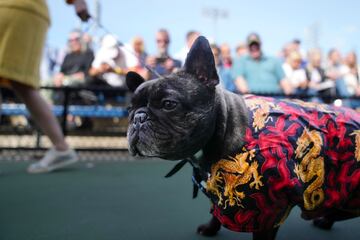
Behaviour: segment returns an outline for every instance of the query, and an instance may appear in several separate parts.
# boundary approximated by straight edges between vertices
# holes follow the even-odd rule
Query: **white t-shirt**
[[[344,80],[348,91],[350,95],[354,95],[356,92],[356,90],[359,85],[359,80],[358,80],[356,75],[352,73],[351,72],[350,68],[348,66],[344,66],[344,72],[345,72],[344,76]],[[358,73],[359,71],[360,70],[358,66]]]
[[[98,52],[96,53],[95,58],[92,64],[92,67],[96,68],[100,67],[101,64],[105,63],[112,67],[113,68],[119,68],[124,69],[126,68],[126,64],[125,57],[121,49],[117,47],[113,48],[100,48]],[[116,87],[121,87],[125,85],[125,75],[121,75],[111,72],[107,73],[104,73],[102,76],[105,81],[110,85]]]
[[[147,55],[146,52],[144,52],[139,56],[138,57],[134,50],[134,49],[131,45],[127,44],[123,45],[125,46],[120,47],[125,57],[125,63],[128,69],[129,68],[136,68],[144,65],[146,60]]]
[[[284,63],[283,66],[282,65],[286,77],[290,83],[293,87],[297,88],[301,85],[300,84],[307,81],[306,73],[304,69],[296,69],[294,70],[288,63]]]

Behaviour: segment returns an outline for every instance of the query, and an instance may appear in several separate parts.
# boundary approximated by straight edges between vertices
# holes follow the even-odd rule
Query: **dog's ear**
[[[201,36],[196,39],[189,52],[186,59],[184,67],[185,71],[186,72],[193,75],[200,81],[207,86],[213,88],[219,83],[219,79],[215,65],[215,61],[208,41],[205,37]]]
[[[137,73],[132,71],[131,71],[127,73],[126,78],[126,83],[128,88],[131,92],[135,92],[135,91],[139,85],[140,85],[145,81],[144,78]]]

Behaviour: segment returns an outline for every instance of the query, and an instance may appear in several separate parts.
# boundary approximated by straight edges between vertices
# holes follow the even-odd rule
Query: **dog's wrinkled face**
[[[166,77],[144,82],[141,76],[133,72],[128,73],[126,81],[129,88],[134,94],[131,102],[129,119],[128,138],[130,152],[135,155],[157,157],[176,160],[190,156],[203,147],[213,134],[215,123],[215,87],[218,82],[218,77],[216,71],[213,57],[207,40],[203,37],[199,37],[193,46],[189,53],[183,70],[179,72]]]

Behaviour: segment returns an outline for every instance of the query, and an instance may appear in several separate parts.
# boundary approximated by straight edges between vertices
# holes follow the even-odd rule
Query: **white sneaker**
[[[27,170],[30,173],[43,173],[50,172],[55,170],[75,163],[78,161],[78,157],[74,150],[70,149],[69,149],[65,151],[59,151],[53,148],[50,148],[46,153],[42,159],[38,162],[30,165]]]

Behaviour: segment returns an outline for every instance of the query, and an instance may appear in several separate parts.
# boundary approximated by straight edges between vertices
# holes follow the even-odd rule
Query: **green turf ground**
[[[128,162],[97,163],[91,168],[85,163],[81,163],[69,169],[49,174],[37,175],[29,175],[24,171],[28,163],[21,162],[17,163],[0,162],[0,240],[139,240],[151,239],[161,240],[194,240],[202,240],[209,239],[195,234],[196,226],[208,220],[209,201],[201,195],[196,201],[191,199],[192,186],[190,176],[192,171],[188,167],[170,179],[162,178],[174,164],[163,161],[136,161]],[[310,222],[302,221],[298,210],[294,209],[288,219],[279,232],[278,239],[351,240],[360,239],[360,218],[339,223],[329,232],[319,230],[311,226]],[[244,233],[234,233],[223,229],[215,239],[230,240],[251,239],[251,235]]]

